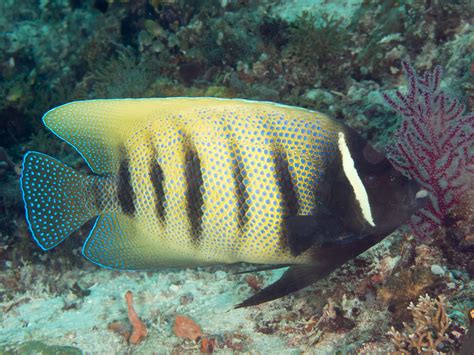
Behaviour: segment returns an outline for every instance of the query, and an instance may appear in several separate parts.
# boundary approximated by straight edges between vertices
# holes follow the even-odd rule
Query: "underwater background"
[[[144,0],[129,1],[97,0],[1,0],[0,7],[0,219],[0,353],[129,353],[246,352],[263,354],[412,351],[458,352],[468,342],[474,316],[474,275],[472,111],[474,100],[474,5],[472,1],[405,1],[383,0],[320,1]],[[271,101],[320,111],[351,126],[382,151],[390,151],[401,138],[395,134],[408,114],[386,101],[397,97],[396,90],[406,93],[410,67],[418,72],[421,85],[424,71],[436,77],[436,65],[443,68],[438,88],[447,97],[458,99],[457,128],[470,143],[454,159],[466,158],[442,178],[443,195],[432,205],[435,212],[443,211],[441,218],[427,214],[431,229],[417,228],[417,219],[323,280],[295,294],[254,307],[235,310],[231,307],[281,276],[282,270],[240,275],[234,273],[251,268],[250,264],[147,272],[120,272],[97,267],[81,257],[81,247],[92,226],[90,222],[53,251],[43,252],[32,239],[25,220],[19,181],[23,154],[32,149],[55,157],[80,171],[90,172],[84,160],[72,148],[49,132],[41,122],[42,115],[54,106],[81,99],[192,96],[206,96]],[[450,176],[462,177],[464,189],[460,193]]]

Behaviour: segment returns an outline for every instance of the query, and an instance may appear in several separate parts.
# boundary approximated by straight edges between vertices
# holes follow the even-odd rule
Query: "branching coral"
[[[395,144],[389,148],[389,157],[396,168],[403,173],[419,182],[430,194],[430,201],[426,207],[420,210],[412,217],[410,225],[414,233],[421,238],[427,236],[440,226],[449,226],[450,215],[460,203],[464,194],[470,188],[470,179],[474,171],[474,112],[464,114],[465,106],[450,97],[440,89],[441,69],[437,66],[432,72],[428,72],[419,77],[414,70],[407,62],[403,62],[403,66],[408,78],[408,91],[405,95],[398,91],[396,93],[397,101],[384,93],[384,100],[404,117],[401,126],[395,135]]]
[[[419,353],[424,353],[429,352],[438,353],[443,346],[447,345],[452,341],[448,335],[451,322],[446,312],[446,299],[442,294],[436,299],[431,298],[430,295],[420,296],[416,305],[412,303],[407,307],[412,312],[414,327],[404,322],[404,329],[401,333],[393,327],[388,333],[391,337],[392,342],[399,352],[410,354],[409,353],[415,350]]]

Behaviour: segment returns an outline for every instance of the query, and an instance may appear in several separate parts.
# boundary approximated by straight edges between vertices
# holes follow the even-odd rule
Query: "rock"
[[[170,284],[169,290],[172,292],[177,293],[175,292],[179,291],[180,287],[178,285],[172,284],[171,286]]]
[[[441,266],[436,264],[433,264],[431,267],[431,272],[435,275],[442,276],[446,273],[445,272]]]

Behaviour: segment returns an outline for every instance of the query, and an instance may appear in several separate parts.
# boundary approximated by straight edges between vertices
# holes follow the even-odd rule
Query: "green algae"
[[[78,348],[71,346],[49,345],[45,344],[40,341],[28,341],[23,343],[17,344],[11,344],[4,346],[0,347],[0,354],[5,354],[38,355],[80,355],[84,353]]]

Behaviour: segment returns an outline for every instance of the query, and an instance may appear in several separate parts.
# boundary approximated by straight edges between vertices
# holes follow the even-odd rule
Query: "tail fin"
[[[26,218],[34,239],[43,250],[47,250],[53,248],[62,242],[72,233],[93,217],[95,213],[89,202],[88,187],[92,179],[80,174],[57,160],[39,152],[28,152],[25,156],[23,162],[22,176],[20,181],[25,207]]]

